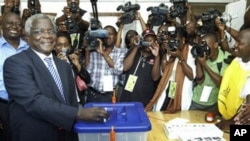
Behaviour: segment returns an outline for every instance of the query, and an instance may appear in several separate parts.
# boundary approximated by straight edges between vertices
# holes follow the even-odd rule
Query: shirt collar
[[[29,46],[25,41],[20,38],[19,40],[19,44],[18,49],[26,48],[26,50]],[[0,48],[4,46],[5,44],[9,44],[3,36],[1,37],[0,38]]]
[[[53,60],[53,56],[51,52],[48,56],[37,51],[33,49],[32,49],[39,57],[41,60],[45,60],[44,59],[49,57],[50,58]]]

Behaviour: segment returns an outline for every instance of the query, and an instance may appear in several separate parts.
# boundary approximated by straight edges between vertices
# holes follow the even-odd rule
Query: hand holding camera
[[[173,5],[170,9],[170,16],[173,18],[179,17],[183,17],[187,12],[188,11],[188,7],[186,6],[187,0],[171,0],[169,1],[173,3]]]
[[[115,24],[119,27],[120,24],[128,24],[133,22],[136,18],[136,11],[140,9],[140,5],[136,4],[131,4],[131,3],[129,0],[126,4],[125,2],[125,5],[120,5],[117,7],[117,11],[123,10],[124,12],[122,16],[120,17],[120,21]]]
[[[204,53],[206,56],[210,55],[211,49],[210,51],[210,46],[209,48],[205,40],[203,40],[200,45],[196,43],[193,43],[192,46],[193,46],[191,50],[191,54],[192,54],[194,58],[203,57],[204,57]]]
[[[166,23],[166,17],[168,16],[166,16],[169,11],[168,6],[163,3],[162,3],[157,7],[149,7],[148,6],[147,11],[151,11],[151,15],[148,17],[150,17],[148,21],[148,23],[154,26],[159,26],[163,24],[165,21]]]
[[[151,52],[155,57],[159,55],[159,49],[160,47],[157,41],[153,42],[151,42],[149,48],[151,51]]]
[[[103,42],[100,38],[96,38],[96,40],[98,43],[98,48],[97,46],[96,51],[102,55],[104,52],[103,46]]]
[[[199,62],[197,63],[200,63],[203,67],[205,65],[207,60],[207,56],[205,52],[204,52],[202,56],[195,59]]]
[[[62,48],[62,51],[57,54],[57,57],[62,60],[68,62],[67,55],[67,48]]]
[[[142,38],[138,37],[140,38],[138,38],[135,40],[134,41],[134,45],[138,46],[139,47],[150,47],[151,46],[151,42],[146,41]]]

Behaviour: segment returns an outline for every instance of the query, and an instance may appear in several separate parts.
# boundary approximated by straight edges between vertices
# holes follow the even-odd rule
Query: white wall
[[[57,17],[63,15],[62,10],[65,5],[66,7],[66,0],[62,2],[60,0],[60,2],[56,0],[52,1],[46,0],[44,3],[44,0],[40,0],[41,6],[41,11],[44,13],[57,13]],[[119,13],[123,11],[117,11],[116,9],[119,5],[123,5],[128,1],[114,0],[109,0],[111,1],[103,0],[99,0],[97,3],[98,13],[107,12],[115,13]],[[145,21],[147,20],[147,17],[150,12],[146,10],[149,6],[158,6],[162,2],[155,0],[158,2],[140,2],[140,12],[142,16]],[[115,24],[118,18],[117,16],[105,16],[103,17],[99,16],[99,20],[101,21],[103,27],[107,25],[113,25],[117,30],[117,26]],[[91,2],[85,0],[80,2],[80,7],[88,12],[83,16],[83,20],[84,19],[89,21],[90,17],[90,13],[92,13],[92,9]],[[138,21],[133,22],[133,23],[125,25],[122,37],[124,37],[127,30],[131,29],[135,29],[140,33],[142,32],[141,27],[139,21]],[[27,8],[27,2],[22,0],[21,5],[21,9]],[[130,0],[132,4],[136,3],[131,0]],[[169,3],[164,3],[167,4],[171,4]]]
[[[58,16],[62,15],[62,10],[65,5],[66,7],[66,0],[40,0],[41,6],[41,11],[44,13],[57,13],[57,17]],[[116,9],[119,5],[122,5],[129,0],[97,0],[97,4],[98,12],[117,12]],[[141,14],[146,21],[147,17],[149,13],[149,12],[145,10],[150,6],[158,6],[160,3],[171,4],[167,2],[170,0],[130,0],[131,2],[132,4],[137,3],[139,3],[141,7],[140,10]],[[103,26],[110,24],[115,26],[115,22],[117,21],[117,17],[113,16],[108,17],[107,16],[103,17],[100,17],[100,21],[101,21]],[[196,2],[205,3],[229,3],[227,2],[238,1],[236,0],[188,0],[189,3]],[[89,12],[92,12],[91,2],[90,1],[92,0],[80,0],[80,7],[85,10]],[[21,9],[27,8],[27,0],[21,0]],[[89,13],[86,13],[83,18],[87,20],[89,20],[90,17]],[[4,0],[0,0],[0,4],[2,5]]]
[[[97,1],[98,14],[99,13],[106,12],[117,13],[116,8],[120,5],[122,5],[128,1],[131,1],[132,4],[139,3],[141,8],[140,7],[140,12],[142,16],[145,21],[147,20],[147,17],[150,12],[146,10],[149,6],[159,6],[160,3],[163,3],[167,5],[171,5],[168,0],[101,0]],[[40,0],[41,6],[41,11],[44,13],[57,13],[57,16],[61,16],[63,7],[66,6],[66,0]],[[80,7],[85,10],[88,11],[82,18],[89,21],[90,17],[90,13],[92,13],[92,8],[90,0],[80,0]],[[117,28],[115,24],[117,20],[118,17],[114,16],[107,16],[103,17],[99,16],[99,20],[101,21],[103,27],[107,25],[112,25]],[[235,1],[239,1],[237,0],[188,0],[188,2],[192,4],[192,2],[207,3],[227,3]],[[140,25],[138,21],[135,21],[135,23],[125,25],[123,33],[123,37],[125,32],[130,29],[136,29],[140,34],[142,31]],[[21,0],[21,9],[27,8],[27,0]],[[3,0],[0,0],[0,5],[3,5]]]

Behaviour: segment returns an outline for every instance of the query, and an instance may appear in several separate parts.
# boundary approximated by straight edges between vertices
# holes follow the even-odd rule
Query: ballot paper
[[[223,131],[218,128],[215,124],[205,123],[189,123],[177,124],[173,124],[171,121],[170,123],[166,122],[164,125],[164,130],[167,137],[169,139],[177,140],[182,141],[225,141],[223,138]]]

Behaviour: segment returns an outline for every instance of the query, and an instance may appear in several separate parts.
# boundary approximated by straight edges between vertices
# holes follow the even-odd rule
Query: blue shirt
[[[11,56],[22,51],[27,49],[28,47],[29,49],[29,45],[26,42],[21,39],[20,40],[19,45],[17,49],[15,48],[5,40],[4,36],[0,37],[0,98],[3,99],[8,100],[8,94],[5,88],[3,78],[3,66],[6,59]]]

